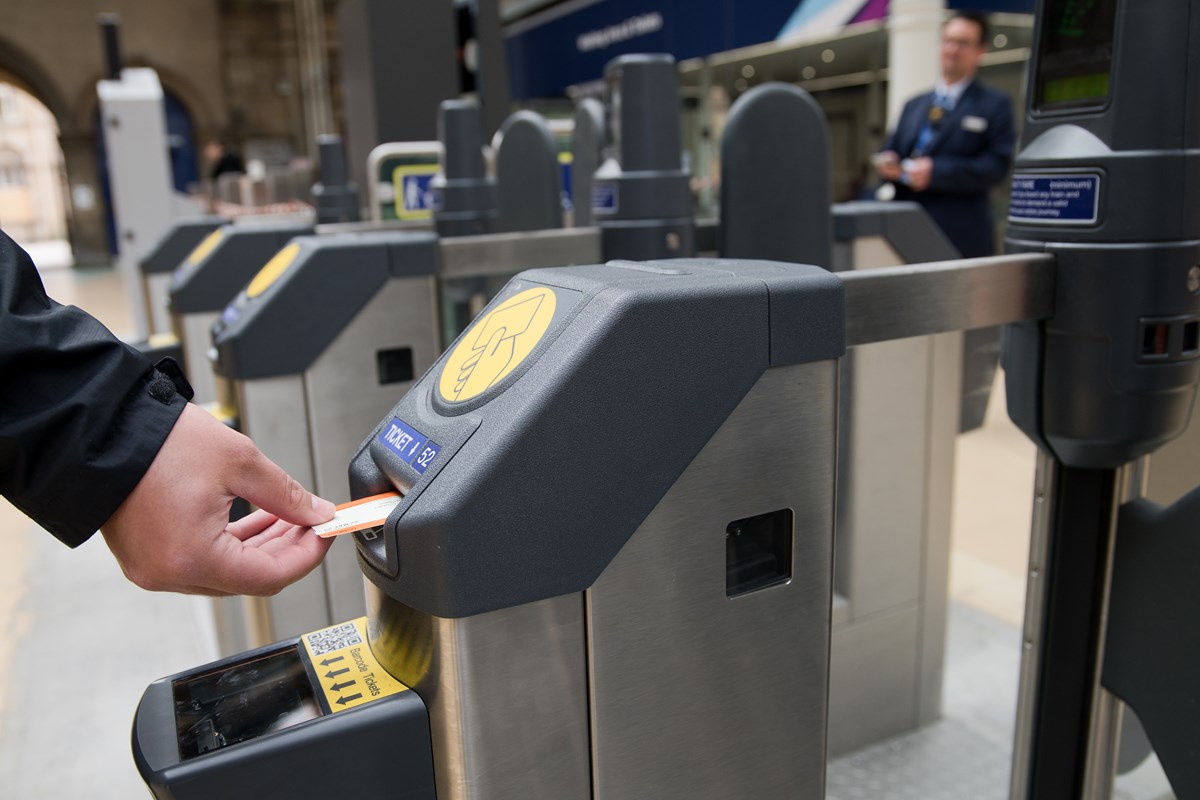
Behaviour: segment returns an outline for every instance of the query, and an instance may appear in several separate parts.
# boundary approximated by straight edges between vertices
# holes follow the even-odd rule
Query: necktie
[[[924,154],[947,111],[952,108],[949,97],[941,92],[936,92],[926,120],[919,134],[912,152],[912,157],[920,157]]]

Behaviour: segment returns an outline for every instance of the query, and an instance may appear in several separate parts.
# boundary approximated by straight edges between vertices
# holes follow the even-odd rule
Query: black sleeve
[[[87,540],[112,514],[144,475],[187,402],[139,352],[117,340],[102,324],[76,307],[61,305],[48,298],[31,259],[0,230],[0,494],[72,548]]]

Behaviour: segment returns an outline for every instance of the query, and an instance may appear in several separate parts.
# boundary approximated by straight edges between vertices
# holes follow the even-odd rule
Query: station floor
[[[0,561],[0,798],[122,800],[147,796],[130,755],[130,725],[139,697],[150,681],[216,658],[215,630],[207,599],[145,592],[126,582],[99,535],[72,552],[0,498],[0,543],[8,552]],[[1015,703],[1035,449],[1007,420],[1001,391],[996,391],[983,429],[958,437],[950,610],[943,720],[830,763],[828,800],[1001,800],[1008,797],[1008,768]],[[114,270],[73,270],[60,246],[32,249],[51,297],[86,309],[119,334],[132,329],[130,310]],[[1173,797],[1154,757],[1117,781],[1116,800],[1168,800]]]

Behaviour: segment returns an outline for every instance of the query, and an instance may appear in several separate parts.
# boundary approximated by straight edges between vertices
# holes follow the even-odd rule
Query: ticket
[[[366,497],[361,499],[338,505],[334,516],[330,521],[313,526],[313,531],[323,538],[327,538],[379,526],[385,522],[389,514],[401,500],[402,496],[396,492],[389,492]]]

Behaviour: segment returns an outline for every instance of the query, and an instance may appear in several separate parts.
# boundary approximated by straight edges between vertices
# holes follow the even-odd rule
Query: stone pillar
[[[940,76],[940,64],[939,60],[941,28],[944,18],[945,0],[891,0],[889,8],[889,74],[887,108],[887,128],[893,130],[905,102],[915,94],[931,90]]]
[[[295,0],[302,97],[306,127],[306,151],[315,164],[319,158],[317,139],[320,135],[337,133],[334,126],[329,84],[328,49],[326,43],[324,8],[323,0]]]

